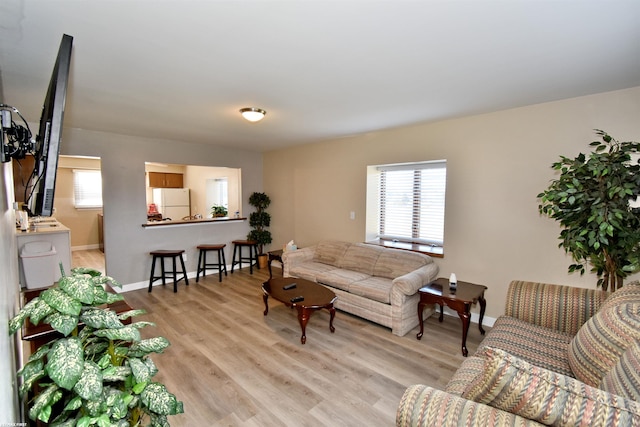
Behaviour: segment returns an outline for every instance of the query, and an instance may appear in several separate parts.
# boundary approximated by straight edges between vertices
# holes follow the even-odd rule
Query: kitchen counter
[[[211,224],[215,224],[233,222],[244,221],[248,218],[244,217],[240,218],[234,218],[223,217],[219,218],[206,218],[202,219],[182,220],[156,221],[149,221],[141,226],[147,228],[152,228],[172,226],[186,226],[190,225]]]

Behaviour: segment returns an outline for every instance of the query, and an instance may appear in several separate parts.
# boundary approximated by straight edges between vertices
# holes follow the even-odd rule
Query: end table
[[[431,283],[419,289],[420,299],[418,306],[418,316],[420,324],[420,332],[416,335],[419,341],[423,335],[424,326],[423,321],[423,310],[425,305],[432,304],[438,304],[440,307],[439,323],[443,321],[443,306],[445,305],[457,311],[458,314],[462,321],[462,353],[464,357],[468,357],[468,351],[466,345],[466,340],[471,316],[470,311],[470,306],[478,301],[480,305],[479,324],[479,330],[483,336],[485,333],[482,323],[486,307],[486,301],[483,294],[488,287],[467,282],[457,281],[457,289],[454,291],[449,289],[449,280],[446,278],[439,278]]]
[[[282,262],[282,260],[283,250],[276,250],[272,251],[268,251],[268,261],[269,279],[273,278],[272,277],[272,271],[271,264],[273,260],[279,261],[282,265],[283,270],[284,270],[284,266]]]

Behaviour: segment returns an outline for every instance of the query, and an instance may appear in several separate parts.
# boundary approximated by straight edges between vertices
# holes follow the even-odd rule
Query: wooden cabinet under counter
[[[99,243],[99,247],[100,251],[104,253],[104,223],[103,219],[104,215],[100,212],[98,215],[98,227]]]

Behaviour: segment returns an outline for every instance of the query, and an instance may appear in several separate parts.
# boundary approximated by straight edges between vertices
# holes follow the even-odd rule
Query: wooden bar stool
[[[208,268],[217,269],[219,274],[219,282],[222,282],[222,272],[227,277],[226,261],[224,251],[226,244],[203,244],[197,246],[199,253],[196,283],[199,279],[200,272],[202,272],[203,278],[206,276],[206,269]],[[208,251],[217,251],[218,263],[207,263],[206,256]]]
[[[238,264],[240,269],[242,268],[242,261],[249,261],[250,267],[250,274],[254,273],[253,272],[253,264],[255,263],[257,268],[259,269],[259,265],[257,263],[257,253],[258,251],[257,242],[252,240],[235,240],[231,242],[234,244],[234,248],[231,273],[233,274],[235,265]],[[246,247],[249,249],[249,257],[242,257],[242,249]]]
[[[174,293],[177,292],[177,284],[179,281],[184,279],[186,285],[188,286],[188,280],[184,261],[182,255],[185,251],[183,250],[157,250],[149,252],[153,257],[148,292],[152,291],[153,282],[162,279],[163,286],[166,285],[166,278],[173,278],[174,288]],[[172,258],[172,271],[167,271],[165,268],[165,258]],[[182,276],[179,280],[177,277],[177,264],[176,259],[179,258],[180,260],[182,271]],[[161,271],[161,275],[156,276],[155,271],[156,260],[160,258]]]

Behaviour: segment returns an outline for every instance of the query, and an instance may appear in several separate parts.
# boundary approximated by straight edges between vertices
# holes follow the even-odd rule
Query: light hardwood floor
[[[93,249],[89,250],[85,250],[73,251],[72,253],[71,268],[81,267],[92,268],[102,272],[105,275],[105,262],[104,253],[97,249]]]
[[[164,353],[152,357],[160,372],[155,378],[165,384],[184,404],[185,414],[168,417],[172,426],[393,426],[397,406],[406,386],[421,383],[443,388],[463,360],[461,353],[461,321],[457,318],[447,316],[441,325],[434,316],[425,321],[425,333],[421,341],[416,340],[417,327],[402,338],[394,335],[388,329],[338,310],[334,323],[335,333],[329,331],[329,314],[324,310],[313,315],[307,326],[307,343],[302,345],[296,311],[270,299],[268,316],[263,315],[264,307],[260,284],[268,278],[267,270],[254,271],[252,276],[246,268],[226,276],[220,284],[215,273],[197,283],[191,278],[187,288],[181,281],[176,295],[172,291],[172,284],[154,287],[152,294],[142,290],[125,293],[125,298],[132,307],[145,309],[147,314],[136,319],[155,322],[156,326],[142,329],[145,337],[162,335],[173,343]],[[471,324],[467,344],[470,354],[474,353],[482,338],[476,324]],[[280,269],[274,269],[274,275],[280,275]]]

